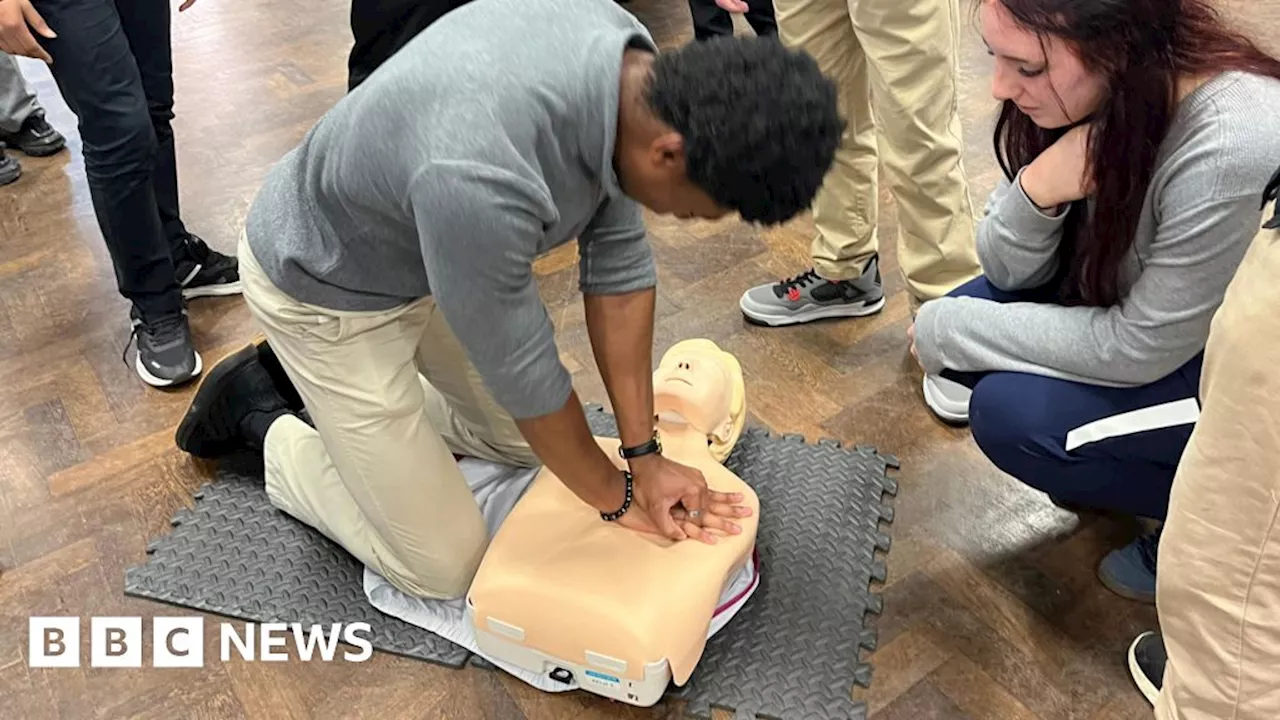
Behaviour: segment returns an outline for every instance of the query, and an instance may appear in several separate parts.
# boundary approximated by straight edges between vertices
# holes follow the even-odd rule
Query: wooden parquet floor
[[[585,696],[546,696],[494,672],[450,670],[381,653],[362,664],[217,662],[216,638],[205,649],[215,660],[201,669],[35,669],[27,666],[28,616],[66,615],[89,616],[184,614],[122,595],[123,569],[142,560],[148,540],[166,532],[169,519],[211,473],[176,450],[171,433],[192,392],[147,390],[121,358],[130,323],[94,220],[74,121],[43,66],[23,62],[54,122],[69,138],[70,151],[42,161],[23,157],[24,179],[0,192],[0,707],[8,718],[420,718],[565,720],[676,717],[677,707],[637,710]],[[709,336],[737,355],[744,366],[754,419],[783,431],[874,445],[903,461],[880,633],[872,690],[858,691],[878,719],[1120,720],[1151,715],[1126,674],[1123,651],[1134,634],[1155,626],[1154,610],[1110,595],[1093,577],[1100,556],[1133,537],[1134,525],[1122,519],[1068,514],[994,469],[977,451],[967,431],[947,428],[926,412],[904,337],[910,315],[895,262],[893,198],[882,196],[882,248],[890,301],[876,318],[770,331],[745,325],[735,302],[751,284],[794,274],[806,265],[811,226],[804,221],[765,232],[730,221],[692,224],[654,219],[652,229],[662,270],[657,352],[682,337]],[[244,214],[264,173],[343,92],[349,39],[345,0],[285,0],[236,6],[205,0],[174,20],[178,144],[184,214],[189,227],[221,250],[233,252]],[[586,341],[571,249],[540,261],[539,282],[559,328],[564,357],[585,400],[607,402]],[[994,186],[987,59],[970,20],[963,57],[966,158],[976,203]],[[191,307],[194,329],[207,363],[243,344],[256,332],[240,299],[199,300]],[[633,0],[629,6],[667,47],[691,36],[684,0]],[[1280,1],[1232,0],[1228,9],[1265,40],[1280,32]]]

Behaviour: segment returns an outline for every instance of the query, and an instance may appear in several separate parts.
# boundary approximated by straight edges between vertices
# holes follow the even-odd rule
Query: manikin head
[[[712,341],[705,339],[689,339],[675,344],[664,354],[654,375],[655,411],[662,422],[687,423],[689,427],[706,436],[709,448],[717,461],[724,462],[736,444],[745,423],[745,385],[740,365],[734,356],[722,350]]]
[[[771,225],[787,221],[810,206],[833,160],[845,126],[838,109],[836,88],[808,55],[790,50],[772,38],[737,37],[692,43],[656,56],[643,50],[629,50],[624,61],[615,162],[621,188],[630,197],[657,214],[688,218],[715,219],[736,211],[745,221]]]

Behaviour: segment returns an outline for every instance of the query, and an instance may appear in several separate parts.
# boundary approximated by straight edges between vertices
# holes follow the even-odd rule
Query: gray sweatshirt
[[[1280,157],[1280,80],[1229,72],[1209,81],[1183,100],[1164,144],[1143,204],[1135,241],[1122,266],[1122,301],[1114,307],[1072,307],[1024,302],[1002,304],[977,298],[947,297],[923,304],[916,319],[917,351],[925,371],[1016,371],[1106,386],[1134,386],[1157,381],[1187,362],[1204,348],[1212,318],[1241,259],[1261,225],[1261,194]],[[1066,215],[1051,217],[1040,212],[1020,188],[1020,175],[1011,183],[1003,179],[989,199],[978,230],[978,251],[984,274],[993,285],[1008,292],[1044,284],[1057,270],[1057,249]]]
[[[249,245],[273,283],[296,300],[336,310],[381,310],[431,295],[498,403],[519,419],[557,411],[568,398],[572,382],[556,351],[553,326],[538,291],[532,267],[535,257],[577,238],[583,293],[623,293],[655,286],[656,273],[639,206],[622,193],[613,166],[622,56],[627,45],[657,51],[651,36],[633,16],[610,0],[485,0],[464,5],[427,28],[353,92],[341,99],[269,173],[245,221]]]

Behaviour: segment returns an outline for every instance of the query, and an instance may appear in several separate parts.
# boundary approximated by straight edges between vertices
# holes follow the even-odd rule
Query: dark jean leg
[[[1202,359],[1199,355],[1171,374],[1148,385],[1130,388],[1104,387],[1021,373],[995,372],[984,375],[975,386],[970,401],[970,423],[974,440],[987,457],[1004,472],[1060,501],[1097,509],[1157,519],[1165,518],[1175,472],[1198,415],[1198,393]]]
[[[695,41],[702,41],[721,36],[729,36],[733,34],[733,24],[730,14],[716,5],[715,0],[688,0],[694,32]]]
[[[141,74],[112,0],[40,0],[37,8],[58,38],[41,40],[54,60],[50,68],[64,100],[77,116],[89,188],[99,226],[113,261],[119,291],[149,315],[177,312],[183,305],[168,241],[157,207],[153,170],[158,146]]]
[[[348,59],[348,91],[353,90],[396,52],[431,24],[452,10],[466,4],[471,0],[351,0],[350,23],[354,43]]]
[[[749,10],[744,16],[758,37],[776,37],[778,32],[775,14],[772,0],[748,0]]]
[[[189,235],[180,217],[178,182],[174,135],[171,122],[174,117],[174,88],[172,72],[171,31],[171,8],[168,0],[115,0],[122,27],[132,50],[138,68],[157,145],[153,173],[153,186],[160,218],[175,262],[181,258],[183,243]]]
[[[982,275],[952,290],[947,296],[982,298],[1000,303],[1027,302],[1050,304],[1058,302],[1059,296],[1054,285],[1012,292],[1001,290],[993,285]],[[944,369],[939,376],[952,380],[972,389],[987,374],[978,372],[960,372]]]

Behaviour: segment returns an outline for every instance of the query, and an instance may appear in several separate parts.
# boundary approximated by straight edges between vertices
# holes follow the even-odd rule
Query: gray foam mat
[[[709,719],[713,707],[733,711],[738,718],[864,719],[866,706],[852,698],[853,683],[869,687],[872,668],[859,657],[863,649],[874,650],[877,636],[869,621],[882,607],[870,583],[886,578],[882,554],[889,551],[892,508],[884,502],[898,487],[886,470],[899,467],[896,459],[866,447],[847,448],[828,440],[813,443],[748,427],[725,464],[755,489],[762,503],[758,543],[762,582],[751,599],[726,627],[711,639],[693,676],[684,688],[671,688],[669,696],[687,701],[687,713]],[[216,479],[195,493],[195,506],[174,515],[171,532],[150,544],[146,563],[126,570],[125,594],[255,622],[370,623],[375,649],[455,667],[471,664],[492,669],[488,663],[446,640],[374,609],[362,593],[363,566],[335,543],[271,506],[262,486],[260,460],[241,458],[223,462]],[[586,414],[596,434],[617,437],[613,417],[592,405]]]

